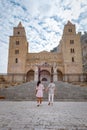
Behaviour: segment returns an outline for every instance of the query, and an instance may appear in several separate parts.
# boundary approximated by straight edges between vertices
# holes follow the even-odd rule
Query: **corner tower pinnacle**
[[[22,25],[22,23],[20,21],[17,27],[14,27],[13,34],[15,36],[26,36],[25,29]]]
[[[21,22],[19,22],[18,27],[23,27]]]

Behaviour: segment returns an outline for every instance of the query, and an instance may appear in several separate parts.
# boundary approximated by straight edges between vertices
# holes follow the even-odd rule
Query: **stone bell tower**
[[[64,27],[62,39],[61,41],[62,45],[62,54],[63,58],[64,72],[66,74],[81,74],[82,72],[82,57],[81,46],[80,37],[80,33],[76,33],[76,29],[74,24],[72,24],[69,20],[66,25]]]
[[[21,22],[20,22],[17,27],[14,27],[13,32],[13,36],[10,36],[9,43],[9,48],[8,63],[8,73],[21,74],[23,73],[24,75],[25,71],[26,62],[26,58],[28,51],[28,44],[25,31],[24,27],[22,26]]]

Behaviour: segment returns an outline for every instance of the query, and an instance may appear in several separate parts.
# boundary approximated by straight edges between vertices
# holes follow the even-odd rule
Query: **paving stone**
[[[48,102],[44,101],[43,100],[43,104],[39,107],[37,107],[37,103],[34,101],[24,101],[20,102],[12,101],[1,101],[0,104],[0,130],[87,130],[87,102],[57,102],[55,101],[53,106],[47,106]]]

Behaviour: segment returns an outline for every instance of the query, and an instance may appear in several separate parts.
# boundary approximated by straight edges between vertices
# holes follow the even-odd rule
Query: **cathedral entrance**
[[[27,72],[26,80],[27,82],[34,81],[34,72],[35,71],[31,70]]]
[[[63,75],[61,71],[57,70],[57,80],[59,81],[63,81]]]
[[[53,67],[46,62],[42,63],[44,64],[38,65],[38,80],[45,81],[50,81],[52,76],[51,75],[51,68]]]
[[[50,73],[50,72],[46,70],[41,70],[40,73],[40,80],[43,81],[50,81],[50,76],[51,78]]]

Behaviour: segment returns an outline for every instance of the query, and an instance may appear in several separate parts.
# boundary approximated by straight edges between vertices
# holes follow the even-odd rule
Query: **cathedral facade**
[[[82,67],[82,56],[80,38],[81,33],[76,33],[76,29],[75,25],[68,21],[66,25],[64,27],[63,33],[59,44],[57,50],[57,52],[50,52],[44,51],[37,53],[32,53],[28,52],[28,43],[27,41],[25,29],[20,22],[17,27],[14,27],[13,32],[13,36],[10,36],[9,43],[9,47],[8,66],[8,70],[9,80],[20,81],[25,81],[25,82],[41,80],[44,81],[50,81],[52,78],[54,82],[55,81],[81,81],[82,79],[83,68]]]

